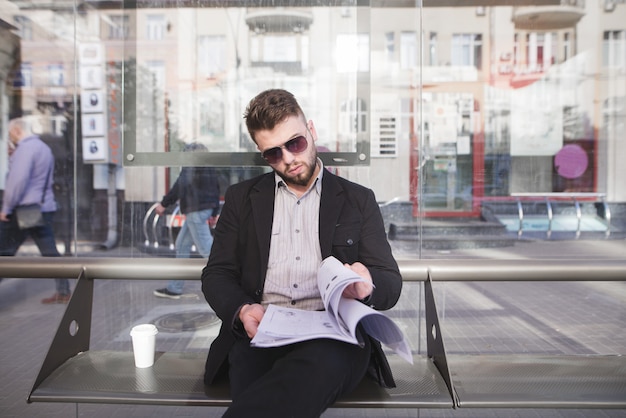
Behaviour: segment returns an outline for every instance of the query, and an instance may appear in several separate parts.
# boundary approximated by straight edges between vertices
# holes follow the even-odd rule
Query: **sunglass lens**
[[[282,157],[282,152],[281,148],[277,147],[266,150],[263,154],[262,153],[263,158],[270,163],[273,164],[280,160]]]
[[[285,148],[291,153],[300,153],[304,151],[307,147],[308,144],[306,138],[303,136],[299,136],[289,141],[285,144]]]

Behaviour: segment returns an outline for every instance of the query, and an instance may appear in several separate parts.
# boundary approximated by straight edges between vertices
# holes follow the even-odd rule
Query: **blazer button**
[[[345,242],[349,245],[353,245],[354,241],[351,239],[349,239]]]
[[[260,296],[261,294],[261,290],[256,290],[255,293],[256,296]]]

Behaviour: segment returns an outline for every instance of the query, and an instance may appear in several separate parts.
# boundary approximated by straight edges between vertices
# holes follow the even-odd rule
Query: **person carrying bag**
[[[14,215],[16,216],[18,225],[20,229],[27,229],[35,227],[39,227],[45,225],[45,221],[42,212],[42,205],[44,204],[46,191],[50,176],[50,172],[49,171],[44,187],[41,200],[41,203],[36,203],[16,206],[14,210]]]
[[[0,215],[0,256],[14,256],[20,247],[28,237],[33,239],[43,257],[60,257],[52,226],[57,207],[50,179],[54,170],[54,156],[49,146],[37,135],[33,133],[31,123],[22,117],[9,121],[9,140],[16,146],[10,157],[8,172]],[[41,299],[43,304],[68,303],[71,295],[69,279],[55,279],[56,291],[51,297]]]

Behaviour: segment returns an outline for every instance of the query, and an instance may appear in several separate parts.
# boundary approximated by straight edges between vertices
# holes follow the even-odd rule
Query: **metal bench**
[[[394,355],[389,359],[399,387],[385,390],[367,378],[352,394],[337,401],[333,407],[348,408],[521,408],[626,408],[626,358],[621,355],[446,355],[432,288],[434,281],[527,281],[532,280],[569,281],[626,281],[626,260],[595,261],[583,260],[399,260],[401,272],[405,281],[423,281],[426,318],[427,355],[414,355],[414,365],[410,367]],[[152,369],[135,369],[132,352],[89,350],[94,279],[168,279],[174,274],[182,279],[197,279],[205,262],[201,259],[61,258],[7,258],[0,266],[0,275],[7,277],[79,277],[78,283],[28,398],[28,402],[52,402],[227,406],[230,402],[228,383],[205,387],[202,378],[206,353],[184,352],[158,352]]]

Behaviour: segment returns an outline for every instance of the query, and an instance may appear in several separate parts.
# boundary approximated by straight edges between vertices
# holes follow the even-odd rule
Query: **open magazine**
[[[367,334],[394,350],[400,356],[412,364],[413,360],[410,348],[404,334],[393,321],[382,313],[356,300],[342,297],[343,291],[349,284],[365,280],[332,256],[322,261],[318,274],[318,285],[326,311],[310,311],[278,306],[270,304],[267,308],[256,335],[251,341],[251,345],[257,347],[275,347],[317,338],[330,338],[354,344],[361,344],[356,335],[356,327],[360,322]]]

